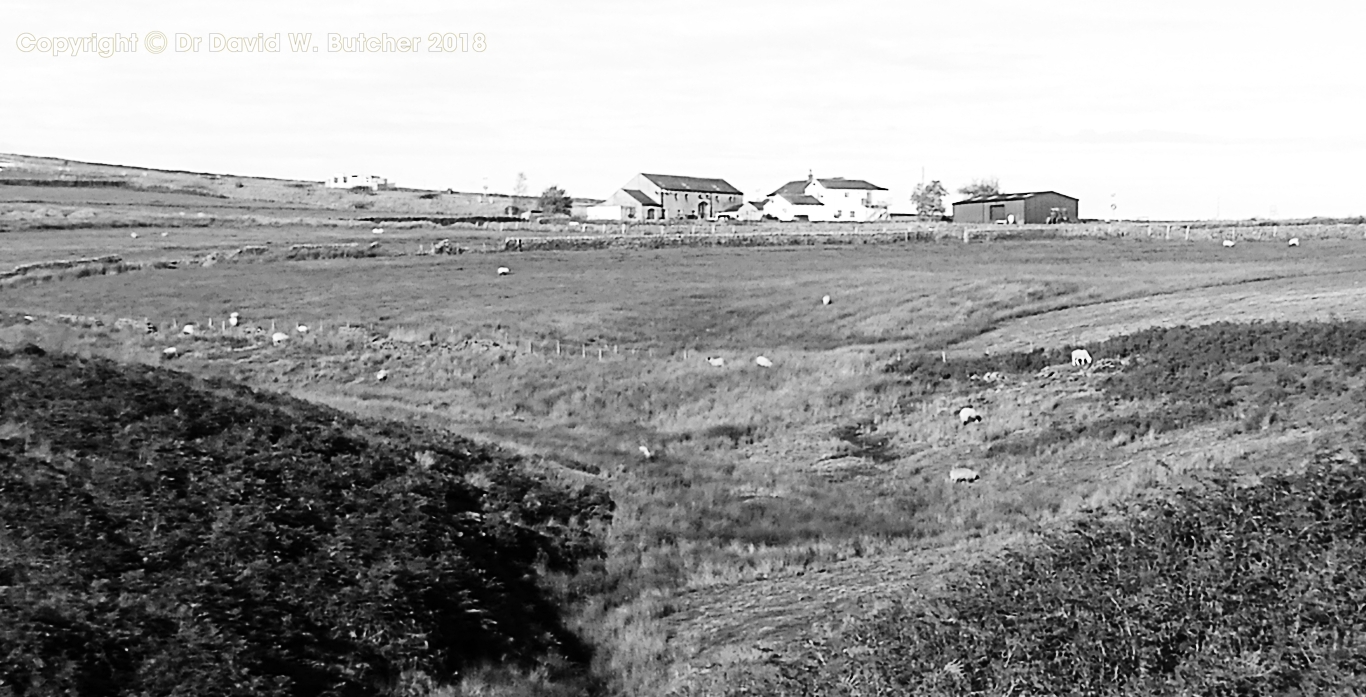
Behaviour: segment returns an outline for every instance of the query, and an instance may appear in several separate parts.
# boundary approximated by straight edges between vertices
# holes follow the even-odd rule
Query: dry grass
[[[228,354],[213,340],[73,329],[48,322],[0,329],[0,338],[154,363],[168,341],[188,350],[181,369],[232,376],[369,415],[417,420],[513,446],[529,456],[608,479],[618,505],[603,589],[579,613],[582,631],[599,647],[599,669],[624,694],[653,694],[755,667],[758,646],[797,641],[821,619],[863,613],[881,596],[940,583],[962,562],[1086,509],[1219,462],[1295,450],[1310,433],[1284,429],[1234,434],[1223,425],[1120,442],[1073,441],[1036,456],[984,457],[989,445],[1060,419],[1083,419],[1111,413],[1090,377],[1047,384],[1018,380],[965,393],[914,395],[879,368],[894,352],[964,346],[980,352],[1031,336],[1022,328],[1056,323],[1036,340],[1059,346],[1165,316],[1173,302],[1241,292],[1237,312],[1275,311],[1277,293],[1302,293],[1303,307],[1348,314],[1352,271],[1361,271],[1366,255],[1356,243],[1326,243],[1288,256],[1283,248],[1238,246],[1238,257],[1143,241],[970,244],[924,243],[871,248],[664,251],[332,260],[144,272],[0,291],[7,307],[28,312],[187,319],[243,312],[248,323],[309,324],[315,331],[282,347]],[[541,678],[524,676],[505,684],[493,673],[468,678],[458,694],[512,694]],[[847,427],[886,442],[885,457],[872,457],[835,433]],[[966,463],[985,473],[977,487],[951,487],[944,473]],[[1121,322],[1087,328],[1068,317],[1124,307]],[[969,400],[988,416],[983,424],[962,428],[952,412]],[[369,327],[385,341],[336,332],[346,322]],[[711,368],[701,356],[726,356],[725,368]],[[774,359],[770,371],[752,364],[759,353]],[[659,454],[651,463],[639,458],[641,443]],[[492,274],[500,263],[513,266],[509,278]]]

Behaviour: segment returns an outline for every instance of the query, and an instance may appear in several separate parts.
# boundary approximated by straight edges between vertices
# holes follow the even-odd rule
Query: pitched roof
[[[642,173],[642,175],[663,190],[708,193],[741,194],[743,193],[721,178],[706,178]]]
[[[748,203],[753,206],[758,210],[762,211],[768,201],[766,200],[762,200],[758,201],[752,201]]]
[[[1074,197],[1067,196],[1054,191],[1038,191],[1036,192],[1010,193],[986,194],[971,197],[954,203],[953,205],[972,203],[980,203],[1014,201],[1024,200],[1042,194],[1052,194],[1075,201],[1079,200]]]
[[[816,179],[824,187],[830,189],[844,189],[873,190],[886,191],[884,187],[874,185],[864,180],[848,179],[837,177],[836,178]]]
[[[872,184],[864,180],[848,179],[837,177],[835,178],[817,178],[816,181],[826,188],[831,189],[868,190],[886,191],[887,189]],[[785,184],[770,195],[802,194],[811,180],[795,180]]]
[[[818,199],[809,195],[801,193],[779,193],[775,192],[775,195],[779,196],[794,205],[814,205],[819,206],[824,204]]]
[[[735,203],[717,211],[717,213],[726,213],[738,211],[742,208],[743,204]]]
[[[623,189],[622,191],[630,196],[635,200],[641,204],[659,207],[661,204],[655,201],[642,191],[634,189]]]

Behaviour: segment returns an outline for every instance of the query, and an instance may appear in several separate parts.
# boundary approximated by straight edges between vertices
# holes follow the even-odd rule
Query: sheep
[[[33,323],[36,318],[31,315],[24,315],[23,320],[27,323]]]
[[[1092,358],[1088,351],[1084,349],[1075,349],[1071,354],[1071,364],[1074,366],[1079,366],[1090,365],[1092,362]]]
[[[1289,240],[1288,245],[1290,247],[1297,247],[1301,244],[1298,237],[1294,237]]]
[[[1222,245],[1226,248],[1231,248],[1236,245],[1236,241],[1231,239],[1224,239]]]
[[[309,331],[309,327],[303,324],[298,324],[296,327],[296,331],[300,334],[307,334]]]
[[[720,357],[707,357],[706,362],[715,367],[724,367],[725,363],[724,358]]]
[[[164,231],[160,233],[161,238],[162,237],[167,237],[169,233],[165,231]]]
[[[966,406],[959,410],[958,414],[961,424],[964,425],[975,422],[982,422],[982,415],[976,410],[970,406]]]
[[[375,378],[376,381],[382,382],[386,380],[388,376],[388,372],[387,369],[381,369],[376,373]]]
[[[645,445],[641,445],[638,449],[642,454],[645,460],[653,460],[654,455]]]
[[[499,267],[497,270],[497,275],[502,276],[509,275],[511,270],[507,267]]]
[[[288,335],[282,332],[276,331],[271,337],[273,345],[278,346],[280,345],[289,339]]]
[[[377,227],[372,229],[372,233],[375,234],[382,234],[385,230],[381,227]]]
[[[827,294],[823,296],[822,300],[822,304],[826,306],[830,305],[832,301],[831,296]]]
[[[949,475],[950,480],[955,483],[965,482],[970,483],[979,480],[979,474],[974,470],[963,467],[955,467],[950,470]]]
[[[763,355],[756,357],[754,361],[756,365],[765,368],[769,368],[773,367],[772,361]]]
[[[178,349],[173,346],[171,347],[167,347],[162,350],[161,355],[163,360],[172,360],[178,356]]]
[[[228,320],[228,326],[235,328],[239,325],[240,319],[239,313],[234,311],[230,313]]]
[[[188,336],[192,336],[196,334],[197,328],[195,324],[191,323],[185,325],[182,330],[182,334]]]
[[[144,318],[142,325],[146,334],[154,334],[158,332],[157,326],[148,319]]]

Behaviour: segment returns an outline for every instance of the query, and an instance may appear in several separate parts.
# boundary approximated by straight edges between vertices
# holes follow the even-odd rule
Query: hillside
[[[420,679],[449,683],[459,672],[491,662],[538,668],[550,680],[578,680],[589,651],[567,627],[561,610],[573,601],[555,579],[604,554],[598,535],[611,518],[612,502],[598,489],[562,486],[529,474],[516,458],[446,434],[360,419],[291,398],[160,369],[52,353],[31,345],[15,351],[0,349],[0,694],[374,695]]]

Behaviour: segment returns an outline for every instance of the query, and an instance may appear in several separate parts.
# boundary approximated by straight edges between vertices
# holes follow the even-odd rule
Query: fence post
[[[560,342],[558,339],[556,342],[556,354],[558,357],[561,353],[561,349]]]
[[[601,347],[599,347],[598,352],[598,358],[599,362],[601,362],[603,358],[603,351]]]
[[[969,238],[970,232],[967,228],[963,232],[963,241],[965,244],[969,243]]]
[[[1188,223],[1185,227],[1185,241],[1189,243],[1190,235],[1190,226]]]

